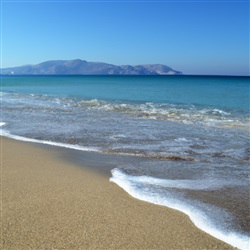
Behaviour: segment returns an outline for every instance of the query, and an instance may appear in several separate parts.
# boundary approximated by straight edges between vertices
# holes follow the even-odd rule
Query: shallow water
[[[116,160],[111,180],[119,185],[136,198],[176,208],[188,214],[198,227],[236,247],[243,248],[249,244],[249,163],[250,146],[249,141],[249,77],[202,77],[180,76],[151,77],[89,76],[38,76],[32,77],[10,76],[2,77],[1,96],[1,123],[3,135],[22,140],[29,138],[34,141],[86,151],[98,152],[109,155],[138,157],[138,161],[130,161]]]

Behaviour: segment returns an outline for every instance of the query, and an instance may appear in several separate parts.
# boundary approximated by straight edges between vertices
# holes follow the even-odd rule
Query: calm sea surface
[[[249,97],[250,77],[162,76],[1,76],[1,121],[2,135],[22,140],[28,140],[86,151],[91,151],[111,155],[131,156],[135,161],[117,161],[110,180],[116,183],[133,196],[142,200],[174,208],[188,214],[197,227],[222,240],[241,249],[247,249],[249,245],[249,197],[249,178],[250,140]]]

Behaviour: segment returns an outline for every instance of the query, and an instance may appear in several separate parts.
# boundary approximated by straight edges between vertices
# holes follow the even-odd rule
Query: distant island
[[[5,68],[1,69],[1,74],[4,75],[182,75],[182,72],[173,69],[165,65],[161,64],[149,64],[132,66],[130,65],[125,65],[119,66],[111,64],[99,62],[88,62],[84,60],[78,59],[73,60],[54,60],[43,62],[39,64],[33,65],[26,65],[17,67]]]

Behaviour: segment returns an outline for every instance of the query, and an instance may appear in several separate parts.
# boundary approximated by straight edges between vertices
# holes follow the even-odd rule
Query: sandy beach
[[[130,196],[115,184],[110,182],[108,176],[67,161],[63,159],[63,150],[55,147],[46,147],[36,144],[21,142],[1,137],[1,205],[2,209],[1,216],[1,249],[232,249],[232,247],[218,240],[196,228],[187,216],[177,211],[137,200]]]

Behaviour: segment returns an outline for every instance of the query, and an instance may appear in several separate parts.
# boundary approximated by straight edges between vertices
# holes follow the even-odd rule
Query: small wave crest
[[[193,185],[193,181],[189,181],[185,182],[176,180],[163,180],[146,176],[133,176],[126,174],[118,168],[111,170],[112,176],[109,181],[115,183],[119,186],[132,196],[137,199],[155,204],[164,206],[169,207],[187,214],[196,226],[207,233],[231,245],[240,249],[249,249],[249,237],[235,232],[228,232],[218,229],[211,221],[206,214],[200,211],[193,206],[188,205],[174,197],[164,197],[155,189],[151,186],[158,185],[171,188],[175,187],[180,188],[189,188]],[[200,183],[199,189],[204,189],[204,184]]]
[[[244,128],[249,126],[249,119],[245,117],[236,117],[229,112],[211,107],[212,108],[202,108],[197,106],[191,105],[172,104],[164,103],[154,103],[150,102],[142,103],[121,103],[104,101],[104,100],[93,99],[91,100],[77,100],[71,101],[67,100],[68,106],[73,106],[81,108],[85,108],[89,110],[96,110],[109,112],[113,112],[124,113],[133,116],[146,119],[159,120],[164,120],[172,122],[180,122],[194,124],[201,124],[211,126],[240,127]]]
[[[244,114],[237,113],[220,109],[218,108],[184,104],[175,104],[163,103],[145,102],[141,103],[135,102],[121,102],[93,99],[87,99],[64,97],[57,97],[45,95],[31,94],[3,93],[3,101],[11,100],[11,104],[16,102],[20,104],[21,103],[23,107],[29,107],[35,109],[36,107],[41,108],[51,107],[50,108],[66,110],[84,109],[92,111],[97,111],[121,113],[145,119],[162,120],[173,122],[181,122],[187,124],[200,124],[208,126],[238,127],[243,128],[249,128],[250,121],[247,115],[243,112]]]

